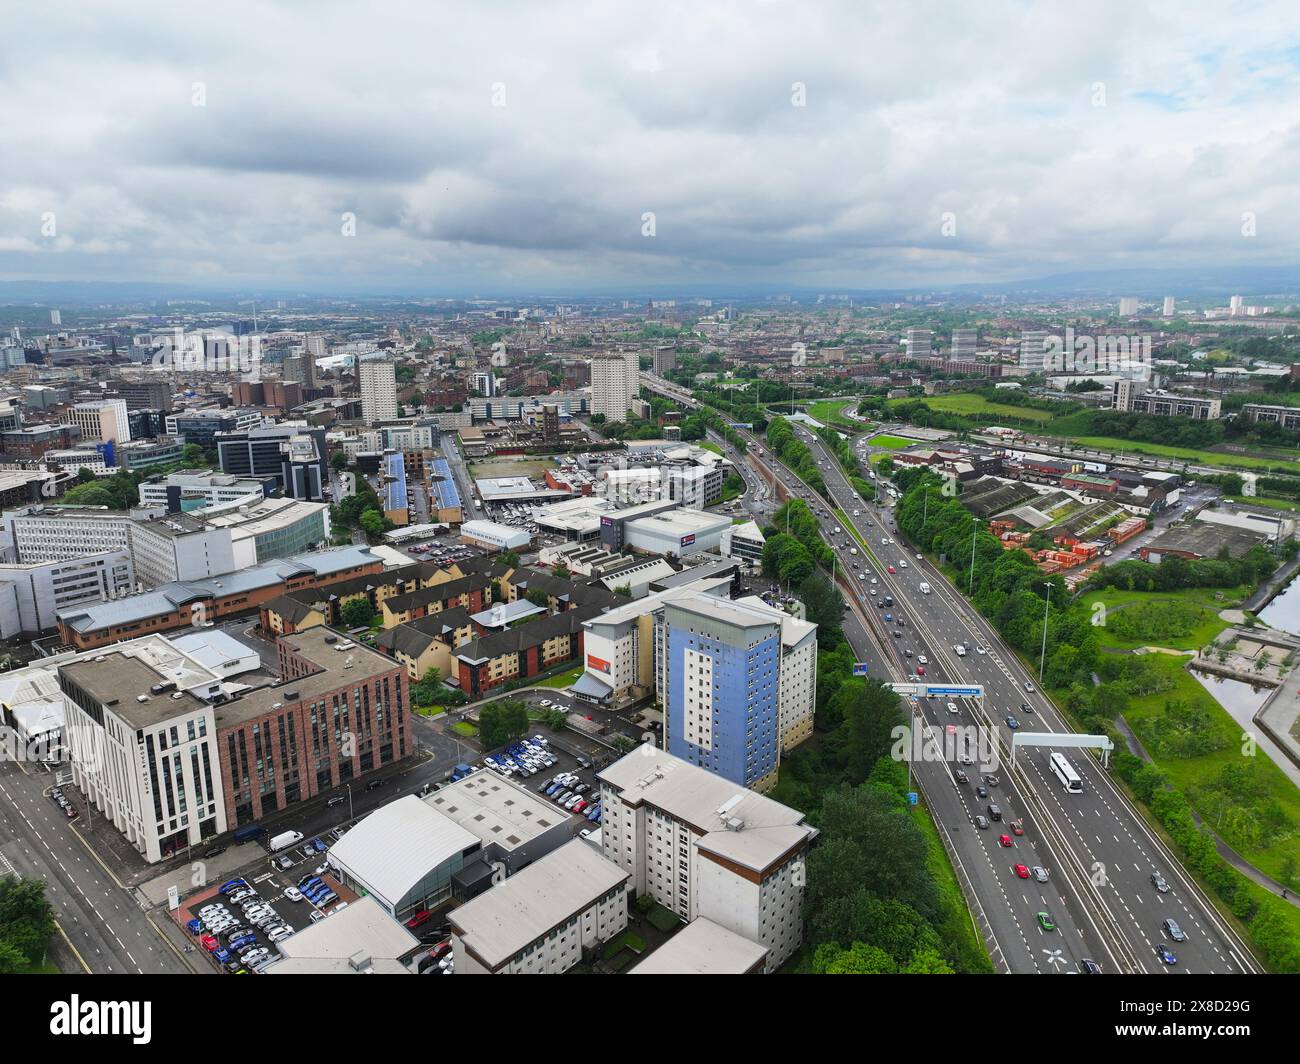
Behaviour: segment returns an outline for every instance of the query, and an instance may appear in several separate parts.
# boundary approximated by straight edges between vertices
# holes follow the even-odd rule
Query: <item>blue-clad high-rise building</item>
[[[666,602],[657,635],[668,750],[672,754],[742,786],[765,790],[775,783],[780,751],[779,707],[782,622],[777,612],[706,596],[696,596],[684,601]]]

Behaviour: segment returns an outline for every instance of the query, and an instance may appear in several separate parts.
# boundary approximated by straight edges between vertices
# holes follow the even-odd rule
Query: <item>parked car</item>
[[[300,890],[293,886],[285,887],[284,894],[285,898],[293,902],[298,902],[302,901],[304,897]]]

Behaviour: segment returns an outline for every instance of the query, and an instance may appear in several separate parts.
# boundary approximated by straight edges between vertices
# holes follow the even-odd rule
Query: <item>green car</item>
[[[1054,931],[1056,926],[1048,912],[1041,911],[1035,914],[1038,922],[1043,930],[1048,931]]]

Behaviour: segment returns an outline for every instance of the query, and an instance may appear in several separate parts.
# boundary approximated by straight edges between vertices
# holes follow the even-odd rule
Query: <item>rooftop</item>
[[[329,864],[346,870],[354,878],[364,883],[370,892],[391,908],[398,908],[406,895],[433,869],[461,853],[479,847],[479,839],[415,795],[406,795],[378,808],[348,831],[328,852]]]
[[[494,843],[508,852],[523,845],[571,818],[563,809],[485,768],[475,772],[459,781],[447,785],[423,799],[425,803],[476,835],[484,844]]]
[[[768,949],[706,918],[698,917],[630,970],[627,974],[745,974],[761,967],[768,953]]]
[[[453,911],[449,919],[467,949],[491,969],[501,966],[534,941],[585,910],[605,894],[624,885],[630,874],[606,859],[583,840],[576,838]]]
[[[284,959],[267,968],[269,974],[346,974],[372,972],[380,974],[409,974],[409,970],[401,959],[419,947],[419,940],[396,921],[371,897],[361,897],[349,903],[346,909],[332,911],[328,917],[308,925],[280,943],[278,947]]]

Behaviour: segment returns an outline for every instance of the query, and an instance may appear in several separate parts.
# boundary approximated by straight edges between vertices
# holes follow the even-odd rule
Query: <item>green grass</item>
[[[543,679],[532,685],[536,687],[559,688],[565,688],[576,682],[581,676],[584,669],[580,667],[570,671]]]
[[[852,400],[823,400],[809,404],[806,411],[811,417],[824,424],[846,429],[855,432],[861,432],[867,427],[865,423],[856,421],[844,416],[842,411],[845,407],[857,404]]]
[[[1080,448],[1130,454],[1143,454],[1180,460],[1210,466],[1243,468],[1260,471],[1274,471],[1300,476],[1300,463],[1284,461],[1271,462],[1247,456],[1109,437],[1072,435],[1064,437],[1075,446]],[[1052,435],[1060,435],[1050,427],[1044,425],[1043,432]]]
[[[918,442],[887,434],[880,434],[870,438],[867,442],[870,446],[887,448],[897,450],[905,449],[914,445]]]
[[[704,440],[700,441],[696,441],[697,446],[722,456],[723,451],[720,446],[710,441]]]
[[[945,915],[936,929],[942,938],[953,944],[955,951],[965,960],[969,970],[975,972],[993,972],[992,964],[974,926],[966,901],[932,818],[924,804],[920,803],[910,811],[914,820],[925,836],[929,847],[927,869],[945,903]]]
[[[1287,511],[1295,511],[1300,510],[1300,504],[1295,501],[1255,496],[1233,495],[1225,495],[1228,499],[1241,503],[1266,508]]]
[[[477,727],[472,723],[468,721],[462,721],[452,725],[450,729],[460,735],[471,738],[477,737],[478,733]]]
[[[945,395],[924,397],[923,402],[933,411],[963,415],[987,415],[1001,418],[1040,421],[1047,421],[1054,416],[1051,412],[1031,407],[1023,407],[991,402],[981,395],[973,393],[955,393]],[[915,401],[909,397],[889,401],[891,406]]]
[[[645,912],[645,919],[658,930],[664,933],[670,933],[681,926],[681,922],[678,916],[657,901]]]
[[[1170,592],[1143,592],[1110,588],[1086,594],[1081,601],[1090,613],[1097,603],[1103,603],[1107,611],[1117,614],[1125,607],[1130,608],[1147,603],[1177,602],[1202,609],[1202,620],[1186,635],[1161,638],[1124,638],[1107,626],[1098,626],[1095,631],[1101,646],[1128,649],[1151,645],[1177,650],[1195,650],[1210,643],[1229,624],[1218,616],[1219,611],[1239,606],[1248,593],[1248,589],[1218,589],[1223,599],[1215,600],[1216,589],[1196,588]]]
[[[602,959],[607,962],[625,948],[636,954],[642,954],[647,949],[644,939],[631,930],[626,930],[607,944],[602,954]]]
[[[432,718],[442,714],[446,711],[444,706],[426,705],[428,706],[418,706],[413,710],[418,714],[425,717]]]
[[[1228,818],[1221,822],[1200,791],[1226,766],[1242,764],[1242,729],[1203,686],[1183,667],[1186,659],[1154,655],[1160,669],[1167,672],[1175,686],[1169,690],[1131,699],[1125,718],[1172,785],[1181,792],[1206,823],[1249,862],[1276,879],[1286,879],[1284,867],[1288,859],[1300,864],[1300,836],[1294,833],[1260,846],[1237,830]],[[1222,749],[1191,758],[1164,757],[1156,753],[1145,740],[1155,720],[1161,716],[1165,702],[1181,701],[1209,710],[1212,729],[1227,743]],[[1253,805],[1274,801],[1292,823],[1300,828],[1300,791],[1264,752],[1256,748],[1253,758],[1255,780],[1260,792]]]

